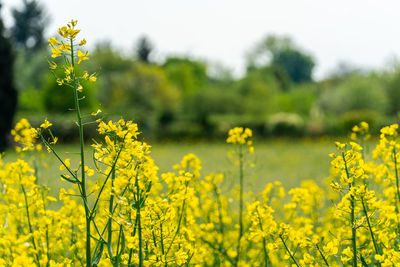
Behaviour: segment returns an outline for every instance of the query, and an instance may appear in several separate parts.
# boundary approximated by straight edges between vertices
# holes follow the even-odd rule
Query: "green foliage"
[[[342,67],[322,81],[310,82],[313,62],[309,55],[298,48],[290,38],[269,36],[250,53],[247,73],[242,77],[233,77],[226,68],[211,65],[188,57],[168,57],[163,64],[149,64],[133,55],[128,56],[112,46],[110,42],[99,43],[90,55],[91,60],[87,67],[90,74],[96,72],[99,78],[94,89],[91,84],[85,84],[85,93],[91,101],[83,100],[83,108],[97,109],[97,101],[102,105],[106,115],[112,119],[119,119],[121,113],[138,123],[147,136],[162,138],[182,138],[219,137],[229,129],[239,124],[251,128],[259,135],[345,134],[348,130],[348,125],[357,124],[361,119],[380,126],[383,119],[394,119],[400,112],[398,105],[400,98],[400,69],[380,73],[364,72],[353,67]],[[21,94],[18,105],[19,110],[24,113],[63,112],[73,107],[73,99],[69,93],[70,88],[60,88],[53,81],[53,77],[47,74],[49,68],[43,60],[49,49],[40,49],[32,54],[24,50],[19,51],[14,71],[18,73],[17,87]],[[293,117],[300,118],[301,123],[293,123]],[[296,70],[303,63],[308,65]],[[303,77],[309,78],[294,78],[298,74]],[[146,48],[142,39],[142,49]],[[274,116],[279,118],[271,121]]]
[[[106,107],[112,106],[111,98],[113,91],[112,86],[120,80],[125,72],[129,71],[132,67],[133,63],[132,59],[122,55],[119,51],[113,48],[111,42],[103,42],[96,44],[94,51],[91,54],[92,56],[90,61],[88,61],[88,71],[91,73],[98,72],[99,78],[96,83],[98,83],[97,98],[100,103]]]
[[[167,123],[172,115],[178,107],[180,96],[179,91],[171,85],[164,70],[158,66],[140,63],[135,63],[129,71],[121,74],[118,79],[112,80],[111,88],[113,88],[111,94],[110,109],[120,112],[122,111],[126,115],[141,124],[144,131],[150,131],[154,134],[158,126],[163,123]]]
[[[375,128],[379,117],[379,115],[376,111],[370,110],[352,110],[341,115],[340,119],[343,126],[342,129],[347,132],[350,132],[353,126],[355,125],[359,125],[362,121],[367,122],[370,126],[371,128]]]
[[[386,88],[386,92],[388,96],[387,113],[390,115],[398,115],[400,111],[400,104],[399,106],[400,100],[400,68],[398,68],[392,73],[390,73],[384,76],[384,81],[386,82],[385,86]]]
[[[151,43],[145,35],[138,40],[137,49],[136,47],[137,58],[141,61],[145,63],[150,63],[150,55],[153,49],[153,47]]]
[[[251,69],[257,68],[268,65],[277,66],[281,67],[287,74],[294,83],[308,82],[312,80],[312,72],[315,65],[313,58],[307,53],[301,50],[289,37],[283,36],[283,37],[271,35],[262,40],[248,56],[248,68]]]
[[[267,69],[261,69],[259,70],[251,71],[242,79],[237,82],[234,86],[238,93],[244,103],[244,108],[243,112],[255,115],[264,115],[274,111],[276,107],[276,97],[280,90],[280,85],[277,81],[274,74]]]
[[[23,0],[23,5],[20,10],[16,9],[12,9],[12,13],[14,20],[14,24],[11,29],[12,36],[16,45],[24,49],[30,49],[35,50],[39,48],[43,45],[43,36],[46,23],[46,19],[44,17],[44,12],[42,8],[36,0]]]
[[[312,80],[312,72],[315,64],[311,56],[305,54],[297,50],[293,49],[288,49],[286,50],[280,51],[276,54],[273,55],[273,64],[280,66],[285,69],[294,83],[308,82]]]
[[[175,87],[176,87],[184,94],[190,94],[198,91],[202,88],[207,84],[207,71],[206,67],[203,63],[186,58],[171,57],[166,60],[163,66],[167,74],[169,79]]]
[[[181,116],[180,119],[189,123],[199,129],[198,134],[205,136],[213,136],[214,128],[218,126],[219,123],[212,119],[215,116],[227,114],[236,114],[244,112],[244,104],[234,92],[217,88],[209,88],[187,96],[183,99]],[[181,127],[182,135],[188,130],[193,131],[190,129],[185,129],[190,127]]]
[[[294,113],[287,113],[282,112],[271,115],[268,120],[268,129],[271,134],[277,136],[299,136],[303,134],[305,125],[304,121],[298,114]]]
[[[313,89],[313,85],[308,85],[298,86],[293,88],[288,92],[280,93],[277,100],[278,102],[279,111],[283,112],[294,113],[298,114],[304,117],[308,117],[315,101],[316,95]]]
[[[388,99],[383,86],[378,77],[371,75],[360,75],[356,74],[345,79],[336,86],[328,89],[321,96],[319,103],[322,109],[326,111],[327,113],[340,114],[355,110],[372,110],[384,115],[387,109]]]
[[[22,92],[26,90],[30,90],[34,89],[38,91],[42,89],[43,85],[43,77],[47,74],[49,70],[47,62],[44,60],[47,58],[49,51],[47,47],[43,47],[36,50],[34,54],[26,50],[19,50],[16,55],[16,59],[14,71],[16,73],[18,73],[18,79],[16,79],[16,86],[19,92]]]
[[[18,103],[18,107],[19,111],[25,112],[40,113],[44,111],[45,109],[43,101],[44,98],[43,95],[44,92],[36,89],[27,89],[20,93],[19,96]]]
[[[55,81],[54,74],[48,74],[44,76],[43,87],[43,104],[46,111],[48,112],[65,113],[69,111],[74,108],[74,99],[72,91],[73,89],[65,85],[59,86]],[[85,98],[80,103],[82,109],[89,111],[95,110],[96,106],[95,94],[96,90],[96,85],[86,80],[84,82],[82,79],[81,84],[83,87]],[[62,76],[63,70],[57,70],[58,76]]]

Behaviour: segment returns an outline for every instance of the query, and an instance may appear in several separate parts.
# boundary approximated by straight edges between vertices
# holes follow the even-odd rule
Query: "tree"
[[[4,150],[7,144],[7,136],[11,128],[13,119],[15,113],[17,102],[17,92],[15,89],[13,82],[13,64],[14,58],[12,52],[11,45],[9,41],[5,36],[4,32],[4,28],[2,18],[0,13],[0,150]],[[1,12],[1,2],[0,4],[0,10]]]
[[[315,65],[313,58],[308,54],[296,46],[292,40],[288,37],[269,36],[256,46],[256,47],[248,56],[248,69],[250,70],[268,65],[273,65],[282,67],[287,73],[294,83],[298,83],[312,81],[312,72]]]
[[[199,61],[196,61],[186,57],[168,57],[163,65],[168,77],[171,81],[178,89],[185,94],[190,94],[200,90],[200,88],[204,87],[208,81],[207,72],[207,68],[205,64]]]
[[[153,46],[149,40],[146,36],[142,36],[138,41],[137,46],[137,56],[139,60],[146,63],[150,63],[150,55],[153,49]]]
[[[43,38],[46,21],[43,10],[36,0],[23,0],[23,6],[19,9],[12,9],[12,15],[14,19],[14,24],[11,29],[11,34],[15,43],[17,47],[30,50],[35,50],[41,47],[43,43],[44,38]]]

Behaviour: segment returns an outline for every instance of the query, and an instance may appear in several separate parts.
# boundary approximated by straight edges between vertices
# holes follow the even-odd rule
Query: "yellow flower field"
[[[152,156],[150,145],[142,141],[137,124],[131,121],[103,121],[101,110],[93,113],[92,120],[97,123],[98,138],[91,144],[93,154],[85,155],[84,128],[89,119],[80,114],[80,103],[86,90],[80,83],[84,80],[96,82],[97,74],[77,70],[76,65],[90,59],[90,53],[84,49],[86,39],[78,40],[77,21],[73,20],[58,30],[59,36],[49,39],[53,60],[49,62],[51,70],[64,69],[64,77],[55,77],[55,82],[69,87],[74,95],[77,126],[77,134],[80,138],[78,163],[58,153],[54,145],[59,141],[51,130],[52,123],[45,118],[39,128],[33,128],[26,119],[20,120],[12,131],[19,155],[17,160],[7,163],[0,160],[0,266],[245,266],[400,266],[400,241],[400,191],[399,178],[400,146],[397,123],[383,128],[375,147],[369,154],[364,147],[370,138],[368,124],[364,122],[354,127],[349,143],[336,142],[337,149],[331,156],[329,187],[323,189],[312,180],[303,180],[298,188],[285,189],[279,181],[265,184],[259,195],[244,191],[244,186],[249,168],[254,164],[250,159],[257,147],[253,142],[251,129],[236,126],[228,132],[226,142],[232,147],[229,155],[236,170],[236,187],[228,194],[221,190],[226,175],[217,172],[203,173],[201,160],[195,154],[188,154],[168,172],[160,172]],[[37,184],[38,167],[23,160],[28,152],[46,150],[58,160],[60,176],[69,189],[61,188],[58,198],[49,195],[49,187]],[[57,209],[48,208],[52,202],[60,200],[63,204]]]

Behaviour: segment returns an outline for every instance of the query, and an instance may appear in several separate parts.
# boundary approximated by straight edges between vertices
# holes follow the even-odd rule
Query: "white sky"
[[[382,68],[390,59],[397,58],[400,54],[400,0],[337,0],[333,1],[319,0],[196,0],[69,0],[65,1],[55,0],[38,0],[44,4],[51,19],[47,31],[48,36],[72,18],[78,19],[82,30],[81,36],[85,36],[90,44],[100,40],[111,40],[114,45],[122,49],[127,53],[131,51],[138,37],[144,34],[148,36],[155,46],[158,57],[170,54],[190,55],[202,59],[221,62],[240,75],[244,69],[246,52],[265,36],[272,33],[289,35],[303,48],[313,55],[317,63],[315,78],[322,78],[340,62],[345,61],[364,68]],[[10,25],[10,8],[20,4],[23,0],[2,0],[6,25]]]

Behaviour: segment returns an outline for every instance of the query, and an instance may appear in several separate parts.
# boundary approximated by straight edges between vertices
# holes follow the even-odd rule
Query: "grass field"
[[[278,139],[255,143],[255,153],[249,157],[255,163],[255,167],[246,169],[246,189],[250,191],[257,192],[261,190],[267,182],[278,180],[287,188],[298,186],[302,180],[309,179],[315,180],[318,184],[322,184],[324,179],[329,175],[330,158],[328,156],[329,153],[334,152],[335,148],[332,140],[290,140]],[[183,156],[189,153],[193,153],[199,157],[202,162],[202,175],[212,172],[223,172],[226,176],[226,189],[229,190],[233,184],[236,184],[237,166],[234,166],[227,156],[227,152],[231,149],[230,145],[223,143],[210,143],[203,142],[199,143],[159,143],[153,144],[152,151],[152,155],[160,169],[160,172],[171,171],[173,165],[179,162]],[[45,168],[39,166],[39,183],[48,185],[52,190],[52,194],[58,194],[58,189],[62,183],[60,179],[59,163],[55,157],[51,154],[44,152],[38,164],[43,164]],[[62,157],[67,158],[71,158],[71,163],[78,162],[77,156],[78,146],[72,145],[58,145],[57,150]],[[17,156],[15,152],[10,150],[5,153],[4,161],[10,161],[15,160]],[[38,156],[35,154],[25,156],[29,162],[33,162],[33,158]],[[87,154],[90,166],[91,148],[87,147]],[[67,186],[67,182],[62,186]]]

